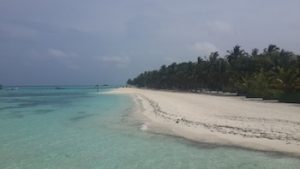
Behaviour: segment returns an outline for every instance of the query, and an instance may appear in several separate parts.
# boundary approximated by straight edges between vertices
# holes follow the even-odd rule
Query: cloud
[[[171,57],[165,57],[164,60],[169,63],[177,62],[179,60],[177,58]]]
[[[211,30],[218,32],[227,33],[231,33],[233,31],[233,27],[230,23],[223,21],[212,21],[214,22],[209,22],[208,25],[209,26]]]
[[[218,48],[213,44],[209,42],[197,42],[193,44],[190,48],[194,51],[200,54],[204,55],[208,55],[212,52],[218,51]]]
[[[50,57],[55,59],[57,61],[63,64],[66,68],[71,69],[77,69],[80,67],[75,63],[74,59],[78,56],[77,53],[73,52],[66,52],[62,50],[58,49],[50,48],[47,53],[48,53],[48,57],[49,55]]]
[[[49,56],[57,58],[64,58],[68,57],[68,54],[61,50],[57,49],[48,49],[48,52]]]
[[[12,38],[24,38],[26,39],[30,38],[34,38],[38,35],[38,31],[34,29],[21,24],[17,24],[4,22],[0,22],[0,37],[2,36]]]
[[[14,0],[0,0],[0,74],[0,83],[8,83],[17,81],[21,84],[43,83],[52,77],[46,76],[42,78],[30,77],[23,79],[24,70],[32,69],[34,73],[41,71],[41,66],[46,73],[55,77],[56,71],[60,71],[60,76],[74,75],[72,81],[79,83],[85,81],[94,82],[96,76],[108,77],[106,80],[120,81],[143,71],[157,68],[162,64],[183,61],[195,60],[197,56],[204,56],[215,50],[220,51],[220,55],[224,57],[225,51],[240,43],[246,51],[255,47],[261,49],[274,42],[283,48],[300,53],[300,19],[299,0],[282,1],[278,0],[272,1],[247,0],[241,1],[219,1],[215,3],[211,1],[180,1],[166,0],[142,1],[138,0],[126,1],[120,0],[112,1],[106,0],[102,1],[92,0],[87,2],[66,0],[39,1],[33,0],[20,1]],[[21,62],[30,62],[33,66],[22,67]],[[67,83],[69,78],[61,78],[59,83]],[[79,70],[73,72],[68,69],[77,69]],[[16,77],[15,72],[21,72]],[[11,63],[17,64],[12,68]]]
[[[127,57],[111,56],[105,56],[103,57],[102,58],[101,56],[100,61],[107,64],[111,64],[115,65],[120,68],[123,67],[127,66],[130,62],[130,58],[126,56]]]

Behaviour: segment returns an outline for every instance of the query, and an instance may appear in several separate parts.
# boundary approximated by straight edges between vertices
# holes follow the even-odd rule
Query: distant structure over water
[[[96,87],[97,91],[98,93],[99,91],[99,89],[100,87],[98,83],[95,87]]]
[[[59,86],[55,87],[56,90],[65,89],[62,87],[57,87]]]

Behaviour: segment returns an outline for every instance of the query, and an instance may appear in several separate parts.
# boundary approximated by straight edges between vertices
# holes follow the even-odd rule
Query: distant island
[[[236,93],[247,97],[262,98],[267,100],[274,99],[284,102],[300,103],[300,55],[296,55],[295,53],[280,48],[275,45],[270,45],[261,52],[256,48],[249,54],[238,45],[235,45],[232,50],[227,51],[228,54],[223,57],[220,57],[218,52],[212,52],[208,58],[198,57],[197,62],[193,62],[173,63],[167,66],[163,64],[159,70],[146,71],[133,79],[129,79],[126,83],[133,86],[157,89],[167,89],[188,91],[199,92],[203,90],[230,92]]]

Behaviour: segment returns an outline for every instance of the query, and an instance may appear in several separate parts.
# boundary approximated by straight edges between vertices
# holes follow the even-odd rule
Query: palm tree
[[[255,48],[253,49],[252,50],[252,54],[251,52],[252,57],[257,57],[259,53],[259,49]]]
[[[270,45],[260,54],[258,49],[253,49],[251,55],[246,52],[238,45],[235,45],[228,53],[225,57],[219,57],[219,52],[214,52],[209,55],[208,59],[204,59],[200,57],[194,62],[173,63],[167,66],[163,65],[159,70],[147,71],[139,75],[133,79],[129,79],[126,83],[142,87],[147,87],[161,89],[198,90],[201,89],[218,90],[235,92],[239,92],[248,95],[246,96],[269,98],[280,98],[287,93],[292,100],[298,100],[296,98],[300,97],[300,56],[288,51],[282,50],[275,45]]]
[[[228,56],[227,54],[227,59],[231,66],[235,66],[234,65],[236,61],[239,57],[242,57],[246,55],[246,53],[242,48],[241,50],[241,46],[237,45],[232,48],[234,49],[230,51],[226,51],[230,54]]]
[[[295,69],[288,69],[280,68],[281,67],[277,68],[278,72],[276,75],[276,80],[275,87],[276,87],[283,90],[284,92],[289,93],[290,93],[298,89],[300,89],[300,74],[299,70]]]
[[[268,46],[269,47],[264,49],[264,53],[268,53],[277,52],[281,49],[280,48],[273,44],[271,44]]]

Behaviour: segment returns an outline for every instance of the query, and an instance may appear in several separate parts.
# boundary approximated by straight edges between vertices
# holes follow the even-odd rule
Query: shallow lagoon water
[[[300,169],[300,159],[291,157],[228,147],[216,146],[207,144],[195,143],[175,137],[151,133],[141,129],[143,124],[130,116],[134,104],[129,96],[100,94],[109,89],[101,89],[99,93],[95,89],[87,88],[66,88],[58,90],[51,88],[23,88],[13,91],[0,90],[0,169],[7,169],[58,169],[111,169],[115,168],[130,169],[148,169],[152,168],[173,169],[230,169],[255,169],[259,168],[270,169]]]

